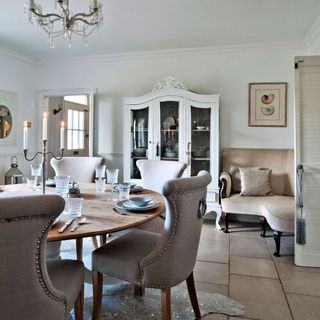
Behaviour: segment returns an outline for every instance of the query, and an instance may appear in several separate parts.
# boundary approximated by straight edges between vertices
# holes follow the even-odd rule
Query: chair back
[[[169,180],[177,178],[180,178],[187,167],[187,164],[183,162],[175,161],[151,160],[138,160],[136,163],[139,170],[140,170],[142,181],[142,185],[144,188],[158,192],[162,192],[162,189],[165,183]]]
[[[54,170],[56,175],[69,175],[71,180],[71,181],[84,182],[93,182],[95,173],[95,168],[100,165],[103,159],[102,157],[65,157],[60,160],[57,160],[53,158],[51,159],[50,163]]]
[[[139,267],[143,275],[142,282],[152,286],[172,287],[186,279],[191,273],[194,267],[197,255],[200,238],[203,217],[206,207],[205,203],[208,184],[211,182],[211,175],[205,171],[200,171],[198,176],[171,180],[166,183],[163,188],[163,195],[165,199],[167,212],[166,216],[165,225],[159,241],[154,250],[140,261]]]
[[[44,319],[48,320],[63,319],[66,317],[66,301],[61,292],[53,287],[47,273],[45,253],[45,245],[48,232],[55,219],[64,210],[64,202],[63,198],[57,195],[39,195],[35,196],[15,197],[4,198],[0,199],[0,255],[1,259],[0,268],[0,318],[8,320],[21,319]]]

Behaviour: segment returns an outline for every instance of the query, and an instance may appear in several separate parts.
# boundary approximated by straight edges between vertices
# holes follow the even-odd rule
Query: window
[[[85,127],[85,112],[71,109],[68,109],[67,120],[68,118],[67,129],[67,149],[69,150],[73,150],[84,149]]]

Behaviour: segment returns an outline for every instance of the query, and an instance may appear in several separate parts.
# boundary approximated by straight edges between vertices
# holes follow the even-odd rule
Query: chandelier
[[[57,12],[53,13],[43,13],[41,5],[37,4],[34,0],[31,0],[25,4],[25,12],[28,12],[29,20],[32,24],[36,24],[44,30],[48,35],[48,40],[50,47],[54,48],[54,39],[60,36],[69,41],[69,49],[71,46],[72,35],[75,34],[82,37],[83,42],[87,45],[87,37],[97,28],[103,23],[102,8],[102,4],[97,0],[93,0],[89,5],[89,13],[75,13],[74,15],[69,6],[69,0],[54,0],[54,6]]]

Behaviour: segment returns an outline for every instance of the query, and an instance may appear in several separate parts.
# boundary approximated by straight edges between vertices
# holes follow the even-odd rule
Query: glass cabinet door
[[[210,172],[211,136],[211,112],[212,112],[211,108],[202,108],[196,107],[191,105],[191,176],[196,176],[200,170],[205,170]]]
[[[160,142],[160,146],[157,145],[157,155],[161,160],[165,160],[178,161],[179,157],[179,101],[160,101],[160,125],[161,131]]]
[[[149,130],[148,132],[149,124],[149,107],[135,110],[131,110],[131,143],[130,141],[131,147],[131,162],[130,179],[141,179],[140,172],[136,165],[136,161],[139,159],[147,159],[148,155],[148,138]]]

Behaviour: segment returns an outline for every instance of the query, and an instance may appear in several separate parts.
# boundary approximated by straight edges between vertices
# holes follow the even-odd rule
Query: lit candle
[[[44,112],[43,117],[43,140],[47,140],[47,112]]]
[[[30,8],[33,9],[34,9],[35,5],[35,4],[34,0],[30,0]]]
[[[28,122],[26,121],[24,121],[23,136],[23,150],[27,150],[28,148]]]
[[[60,136],[60,149],[64,149],[64,121],[61,121]]]
[[[93,9],[96,9],[97,7],[97,0],[93,0]]]

